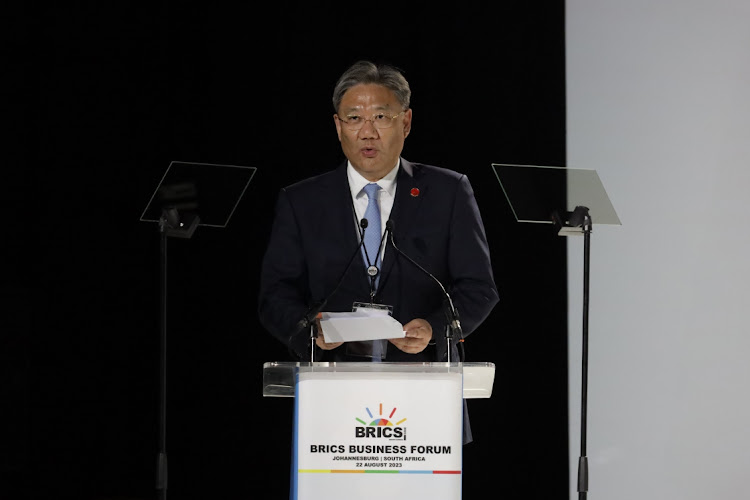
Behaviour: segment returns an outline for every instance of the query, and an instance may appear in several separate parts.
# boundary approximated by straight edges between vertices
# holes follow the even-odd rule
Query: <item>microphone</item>
[[[353,253],[343,272],[340,276],[336,285],[329,295],[321,302],[316,304],[312,304],[302,319],[297,323],[296,330],[297,332],[303,329],[310,327],[319,313],[323,310],[329,300],[337,290],[342,283],[344,278],[356,256],[361,252],[361,248],[364,243],[364,234],[368,224],[367,219],[362,218],[359,225],[360,231],[360,242]]]
[[[395,251],[433,280],[441,289],[446,299],[447,306],[446,315],[450,327],[449,331],[458,336],[459,342],[463,343],[464,339],[458,312],[454,306],[452,299],[442,283],[437,278],[418,263],[399,249],[395,243],[393,234],[394,222],[389,219],[386,223],[386,231],[389,232],[390,242]],[[449,333],[446,338],[450,341],[451,336]],[[448,352],[450,358],[450,342],[448,342],[449,351]]]

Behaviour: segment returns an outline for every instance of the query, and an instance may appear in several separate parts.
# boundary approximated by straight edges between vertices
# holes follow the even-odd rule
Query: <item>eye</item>
[[[356,115],[349,115],[346,117],[346,121],[350,123],[359,123],[362,119],[360,116]]]
[[[373,116],[373,121],[377,123],[385,123],[389,121],[390,117],[383,113],[378,113]]]

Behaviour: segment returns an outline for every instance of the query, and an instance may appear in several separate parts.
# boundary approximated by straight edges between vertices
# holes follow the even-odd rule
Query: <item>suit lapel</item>
[[[340,242],[340,248],[344,249],[347,254],[353,252],[359,241],[356,233],[351,196],[346,173],[346,162],[338,168],[331,184],[329,193],[321,199],[321,203],[327,204],[330,209],[328,221],[323,221],[324,225],[331,227],[334,234],[334,239]]]
[[[349,258],[359,247],[359,237],[357,233],[350,188],[346,169],[348,164],[344,164],[338,168],[330,186],[329,197],[321,199],[321,203],[326,203],[329,207],[329,219],[323,223],[333,232],[332,240],[337,242],[336,247],[341,249],[342,254]],[[360,256],[356,255],[346,275],[345,281],[360,290],[365,296],[369,295],[369,283],[364,262]]]
[[[420,180],[420,172],[413,165],[402,158],[398,173],[396,194],[390,218],[394,224],[394,238],[397,243],[404,240],[405,236],[409,234],[422,204],[427,187]],[[385,258],[383,264],[383,275],[381,279],[381,288],[387,279],[396,259],[395,250],[391,247],[386,250]]]

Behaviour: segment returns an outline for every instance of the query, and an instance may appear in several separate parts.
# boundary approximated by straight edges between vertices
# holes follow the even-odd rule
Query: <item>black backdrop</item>
[[[259,170],[226,229],[199,228],[191,240],[169,240],[169,337],[167,437],[170,498],[284,498],[288,496],[292,400],[261,397],[262,363],[288,360],[286,350],[260,327],[255,314],[258,269],[269,231],[274,198],[281,186],[333,167],[343,158],[335,133],[330,97],[337,76],[359,57],[393,63],[403,69],[412,86],[414,118],[404,157],[463,171],[472,181],[487,229],[501,301],[486,323],[466,341],[466,361],[492,361],[497,369],[492,399],[469,401],[475,442],[464,448],[464,499],[475,499],[494,491],[504,498],[564,498],[568,497],[567,414],[567,309],[565,241],[548,226],[516,224],[490,163],[565,165],[564,2],[503,2],[491,7],[452,6],[451,12],[343,8],[334,4],[250,6],[249,2],[149,4],[83,2],[30,10],[13,46],[24,51],[22,76],[11,81],[31,97],[23,102],[22,166],[7,185],[23,180],[25,190],[5,189],[18,210],[7,224],[10,276],[4,281],[3,394],[11,424],[4,429],[3,486],[12,498],[153,499],[158,432],[159,293],[159,235],[155,224],[140,222],[139,216],[170,160],[253,166]]]

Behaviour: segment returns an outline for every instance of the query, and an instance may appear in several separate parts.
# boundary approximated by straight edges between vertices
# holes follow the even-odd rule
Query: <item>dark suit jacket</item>
[[[261,273],[259,304],[259,315],[262,325],[287,346],[301,360],[310,360],[310,330],[295,328],[311,304],[328,298],[324,311],[350,311],[354,301],[369,302],[370,286],[363,260],[359,254],[354,211],[344,162],[337,169],[296,183],[281,190],[277,201],[275,218]],[[402,158],[399,167],[395,199],[390,218],[394,223],[394,239],[398,248],[439,280],[447,289],[460,316],[464,337],[476,329],[486,318],[498,300],[484,228],[471,186],[466,176],[443,168],[408,162]],[[393,249],[389,244],[386,249],[375,302],[393,306],[393,316],[404,324],[415,318],[424,318],[432,324],[434,344],[418,354],[406,354],[389,343],[386,361],[443,361],[447,359],[446,318],[443,292],[435,281]],[[315,350],[315,361],[352,361],[343,346],[330,351]],[[453,337],[451,360],[458,360],[455,344],[459,339]],[[345,273],[338,289],[331,295],[341,277]]]

